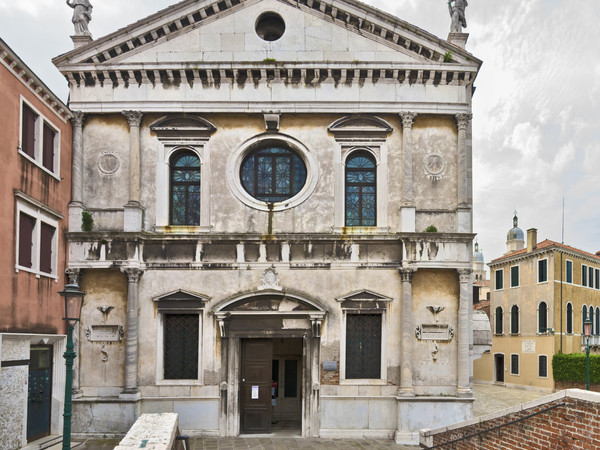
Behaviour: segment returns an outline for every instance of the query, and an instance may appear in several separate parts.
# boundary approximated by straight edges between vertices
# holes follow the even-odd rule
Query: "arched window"
[[[595,320],[595,327],[596,335],[600,335],[600,307],[596,307]]]
[[[503,312],[502,307],[497,307],[495,311],[495,334],[499,335],[503,334]]]
[[[301,157],[294,151],[284,146],[284,142],[270,142],[269,144],[251,151],[244,159],[241,165],[240,172],[241,183],[244,189],[253,197],[258,200],[269,203],[281,202],[293,197],[300,192],[306,183],[307,175],[306,167]]]
[[[173,154],[170,160],[170,225],[187,225],[196,226],[200,224],[200,183],[201,179],[200,170],[200,160],[196,153],[189,151],[180,151]]]
[[[376,163],[374,157],[369,153],[365,151],[356,151],[351,154],[346,161],[345,172],[345,225],[350,227],[355,226],[376,226]]]
[[[568,334],[572,334],[573,332],[573,307],[571,303],[569,302],[566,307],[566,333]]]
[[[594,309],[591,305],[589,308],[589,320],[591,321],[592,325],[592,335],[595,334],[595,330],[594,328],[595,324],[594,319]]]
[[[511,334],[518,334],[519,332],[519,309],[517,305],[513,305],[511,309]]]
[[[581,325],[582,335],[584,332],[584,323],[587,318],[587,306],[585,305],[583,305],[582,312],[582,320]]]
[[[540,333],[544,333],[546,332],[548,327],[547,314],[547,306],[546,302],[542,302],[539,304],[538,313],[538,332]]]

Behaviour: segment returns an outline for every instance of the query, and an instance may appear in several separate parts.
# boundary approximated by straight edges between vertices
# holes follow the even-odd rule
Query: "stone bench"
[[[178,414],[174,413],[162,413],[158,414],[144,414],[139,417],[127,434],[121,441],[115,450],[129,450],[142,448],[152,450],[171,450],[183,448],[181,441],[177,440],[179,432]]]

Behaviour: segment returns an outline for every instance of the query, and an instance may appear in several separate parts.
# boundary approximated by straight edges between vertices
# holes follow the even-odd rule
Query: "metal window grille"
[[[548,376],[547,371],[547,356],[541,354],[538,358],[538,373],[539,377],[546,377]]]
[[[164,314],[164,379],[198,379],[198,356],[199,334],[199,314]]]
[[[381,378],[381,348],[382,326],[382,314],[348,314],[346,325],[346,379],[377,379]]]

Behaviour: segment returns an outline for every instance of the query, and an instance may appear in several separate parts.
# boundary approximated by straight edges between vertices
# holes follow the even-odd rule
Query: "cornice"
[[[583,253],[552,245],[541,249],[536,249],[531,252],[521,253],[514,256],[507,255],[501,259],[493,261],[486,265],[491,268],[513,263],[531,258],[538,257],[547,253],[560,253],[593,263],[600,266],[600,259],[596,259]]]
[[[37,97],[64,122],[65,122],[73,116],[72,112],[41,80],[19,57],[0,37],[0,63],[3,65]]]

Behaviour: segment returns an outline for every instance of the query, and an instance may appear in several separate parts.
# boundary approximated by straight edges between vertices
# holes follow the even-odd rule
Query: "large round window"
[[[256,32],[260,38],[266,41],[276,41],[282,37],[286,28],[284,20],[279,14],[272,12],[267,12],[260,15],[256,22],[255,27]]]
[[[284,201],[298,194],[305,185],[307,178],[307,170],[303,160],[295,151],[285,146],[280,142],[276,142],[256,148],[250,151],[243,160],[240,169],[240,177],[242,186],[246,192],[256,199],[268,203],[275,203]]]

